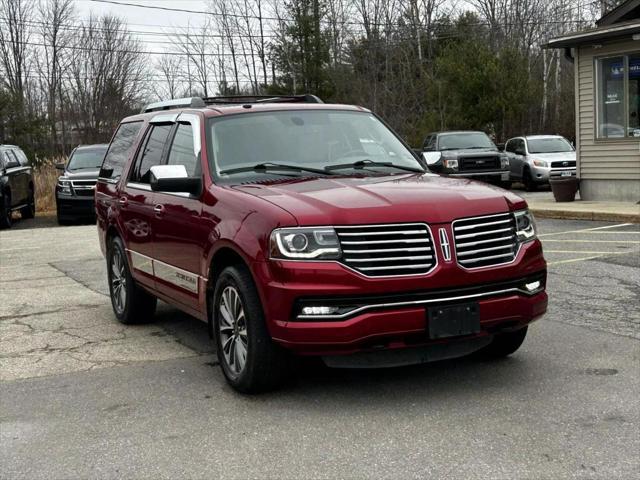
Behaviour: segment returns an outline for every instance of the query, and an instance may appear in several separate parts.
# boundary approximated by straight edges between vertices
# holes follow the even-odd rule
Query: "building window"
[[[640,137],[640,53],[616,56],[597,60],[597,90],[598,114],[597,133],[599,138],[619,138]]]

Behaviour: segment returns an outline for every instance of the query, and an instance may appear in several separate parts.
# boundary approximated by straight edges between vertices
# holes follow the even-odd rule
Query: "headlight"
[[[443,162],[445,168],[454,169],[458,169],[458,160],[456,159],[444,159]]]
[[[506,157],[501,157],[501,168],[504,169],[508,168],[510,164],[509,159],[509,158],[505,156]]]
[[[58,192],[64,195],[72,195],[71,182],[68,180],[61,177],[58,180],[57,188],[58,186]]]
[[[532,240],[536,238],[536,229],[534,216],[527,210],[520,211],[514,212],[516,223],[517,236],[518,242],[523,243]]]
[[[333,260],[341,258],[341,250],[337,235],[334,229],[329,227],[317,227],[315,228],[289,228],[277,229],[272,232],[270,239],[270,246],[271,258],[282,259],[317,260]]]
[[[534,159],[533,162],[534,165],[540,167],[546,168],[547,166],[547,162],[543,160],[538,159]]]

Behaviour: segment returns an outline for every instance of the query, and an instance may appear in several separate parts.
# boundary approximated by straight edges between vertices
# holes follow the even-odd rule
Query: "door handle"
[[[119,204],[124,207],[125,206],[128,204],[128,200],[127,197],[123,197],[125,196],[121,197],[120,197],[118,201]]]
[[[156,206],[155,204],[154,210],[156,217],[160,218],[164,214],[165,208],[162,204],[157,204]]]

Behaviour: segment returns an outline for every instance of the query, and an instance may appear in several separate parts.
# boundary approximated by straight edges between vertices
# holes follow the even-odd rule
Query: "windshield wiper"
[[[268,162],[265,162],[251,166],[241,167],[224,170],[220,171],[220,174],[231,174],[254,171],[254,172],[263,173],[274,170],[282,170],[304,172],[326,175],[328,172],[324,170],[296,165],[292,165]]]
[[[377,162],[367,159],[359,160],[355,162],[349,163],[332,165],[325,167],[325,170],[329,172],[333,170],[349,168],[360,169],[373,166],[374,167],[389,167],[416,173],[424,173],[424,171],[418,168],[395,164],[391,162]]]

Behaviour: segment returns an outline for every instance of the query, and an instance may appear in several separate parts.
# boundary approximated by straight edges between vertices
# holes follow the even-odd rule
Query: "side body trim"
[[[199,291],[200,280],[206,281],[204,278],[196,274],[157,260],[129,249],[127,249],[131,258],[132,267],[137,270],[169,283],[187,291],[197,294]]]

